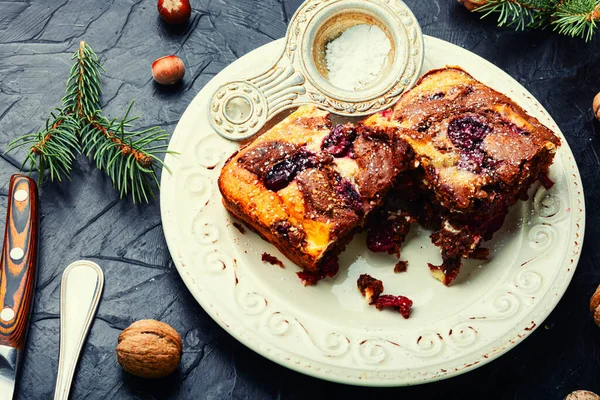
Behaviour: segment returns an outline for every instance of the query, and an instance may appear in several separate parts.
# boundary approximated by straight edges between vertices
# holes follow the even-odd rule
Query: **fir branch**
[[[460,0],[468,9],[483,13],[482,18],[495,14],[499,17],[497,21],[499,26],[514,26],[516,30],[523,30],[527,28],[544,28],[551,25],[554,30],[566,35],[583,38],[587,41],[591,40],[596,30],[598,21],[600,21],[600,0]]]
[[[67,84],[66,93],[62,100],[65,108],[74,112],[82,119],[92,115],[100,108],[101,80],[100,71],[105,71],[99,63],[97,56],[88,44],[82,41],[78,50],[73,54],[72,59],[77,61],[72,66]]]
[[[562,2],[558,6],[556,12],[552,15],[555,19],[552,23],[559,33],[575,37],[581,37],[588,41],[591,39],[597,27],[597,22],[600,21],[600,0],[580,0],[578,1],[570,1]]]
[[[51,113],[51,117],[47,120],[45,128],[39,131],[25,135],[10,142],[5,154],[21,146],[30,146],[29,152],[22,164],[21,169],[29,162],[30,168],[30,174],[35,169],[38,173],[38,181],[41,183],[45,174],[45,170],[48,169],[51,181],[62,181],[63,176],[69,177],[71,169],[71,165],[75,158],[75,154],[80,151],[77,135],[79,128],[79,124],[72,114],[58,109]]]
[[[166,167],[159,156],[168,152],[168,146],[165,142],[170,136],[157,126],[138,131],[130,131],[131,124],[137,117],[129,118],[133,102],[129,106],[124,117],[119,120],[110,120],[103,116],[100,104],[102,67],[91,47],[82,41],[72,58],[75,62],[70,72],[66,87],[66,93],[62,100],[64,105],[63,109],[54,114],[44,130],[18,138],[10,144],[7,152],[26,145],[31,147],[22,167],[27,163],[39,172],[39,179],[42,180],[48,168],[51,181],[61,181],[63,176],[69,175],[76,151],[94,159],[98,169],[105,170],[122,198],[130,194],[134,202],[148,201],[154,197],[153,186],[160,187],[155,167]]]

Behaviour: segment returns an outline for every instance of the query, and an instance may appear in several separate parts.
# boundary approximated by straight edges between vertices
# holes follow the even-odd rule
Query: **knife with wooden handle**
[[[17,373],[25,342],[33,301],[37,264],[38,226],[37,190],[35,182],[31,178],[21,175],[13,175],[10,180],[5,232],[2,252],[0,258],[0,400],[12,399],[16,382]]]

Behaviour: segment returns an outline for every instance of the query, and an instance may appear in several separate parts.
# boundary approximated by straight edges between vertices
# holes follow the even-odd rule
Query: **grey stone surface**
[[[581,170],[589,212],[585,247],[573,282],[555,311],[524,343],[492,363],[460,377],[423,386],[389,389],[355,388],[321,381],[281,368],[238,343],[209,318],[191,296],[176,272],[163,237],[158,202],[139,207],[118,199],[107,178],[82,157],[77,160],[70,183],[44,185],[41,192],[41,248],[36,299],[18,391],[18,399],[51,399],[56,375],[59,334],[59,289],[62,270],[72,261],[85,257],[102,264],[106,278],[104,295],[73,382],[72,399],[195,399],[412,398],[561,399],[573,389],[587,389],[600,392],[600,328],[596,327],[588,312],[588,299],[600,281],[600,252],[595,242],[600,235],[600,214],[596,205],[600,189],[600,124],[592,119],[591,100],[600,89],[600,39],[588,43],[555,35],[550,30],[520,33],[496,27],[492,21],[481,21],[453,0],[405,0],[414,11],[426,33],[459,45],[487,58],[516,78],[542,102],[566,135]],[[106,69],[103,99],[107,116],[121,115],[131,98],[137,99],[134,110],[141,116],[140,126],[159,124],[171,133],[188,103],[213,76],[238,57],[274,39],[284,37],[288,21],[301,0],[192,0],[193,14],[188,26],[178,30],[160,22],[154,0],[57,0],[33,1],[0,3],[0,154],[13,137],[39,129],[51,109],[60,103],[72,56],[80,40],[87,40],[98,53]],[[169,323],[183,335],[185,350],[179,372],[168,378],[151,382],[124,374],[116,362],[115,349],[119,332],[134,320],[153,317]],[[188,68],[183,84],[167,91],[153,83],[150,72],[151,61],[166,54],[179,54]],[[17,172],[25,153],[19,152],[0,158],[0,218],[4,218],[7,186],[10,175]]]

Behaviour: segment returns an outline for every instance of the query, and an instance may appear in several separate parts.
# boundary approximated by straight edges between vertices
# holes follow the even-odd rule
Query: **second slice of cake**
[[[399,132],[413,150],[419,167],[402,177],[383,212],[383,217],[407,210],[423,224],[436,230],[431,237],[434,243],[441,248],[443,263],[439,266],[429,265],[435,276],[448,286],[456,277],[463,258],[486,258],[487,250],[480,248],[481,240],[487,240],[501,227],[510,207],[520,199],[526,199],[528,189],[539,178],[547,187],[553,184],[546,176],[560,142],[553,132],[527,113],[511,99],[483,84],[460,68],[445,68],[431,71],[424,75],[413,89],[404,94],[394,107],[369,117],[364,123],[369,126],[405,128]],[[378,226],[387,221],[377,221]]]

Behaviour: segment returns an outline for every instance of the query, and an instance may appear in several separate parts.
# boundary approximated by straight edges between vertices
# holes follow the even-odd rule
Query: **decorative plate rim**
[[[567,180],[568,192],[567,196],[572,208],[569,215],[570,236],[565,236],[566,249],[562,260],[556,267],[557,273],[562,272],[561,280],[554,279],[541,298],[521,320],[505,333],[476,351],[471,352],[448,363],[442,371],[432,371],[426,367],[397,371],[396,375],[386,371],[332,365],[292,353],[271,343],[252,329],[227,323],[219,313],[219,305],[211,302],[186,266],[180,239],[181,230],[171,213],[176,202],[174,186],[176,182],[175,175],[181,166],[176,156],[168,154],[165,161],[171,167],[173,175],[163,169],[161,181],[161,216],[166,240],[173,260],[184,282],[196,300],[219,325],[244,345],[267,358],[295,371],[326,380],[347,384],[366,386],[403,386],[435,381],[459,375],[485,364],[507,352],[521,342],[539,326],[555,307],[570,283],[579,259],[585,230],[585,208],[581,178],[571,150],[561,131],[539,102],[523,87],[506,73],[477,55],[450,43],[425,35],[425,45],[445,47],[455,53],[464,55],[466,61],[470,58],[496,69],[502,80],[519,89],[548,120],[550,126],[561,138],[563,142],[559,152]],[[190,104],[183,115],[171,139],[169,150],[177,143],[182,120],[190,121],[207,116],[199,116],[197,111],[204,112],[205,108],[196,106],[202,96],[210,100],[211,91],[203,89]],[[260,47],[262,52],[284,45],[285,38]],[[241,58],[233,64],[244,63],[259,53],[259,48]],[[215,79],[229,73],[231,67],[227,67]]]

